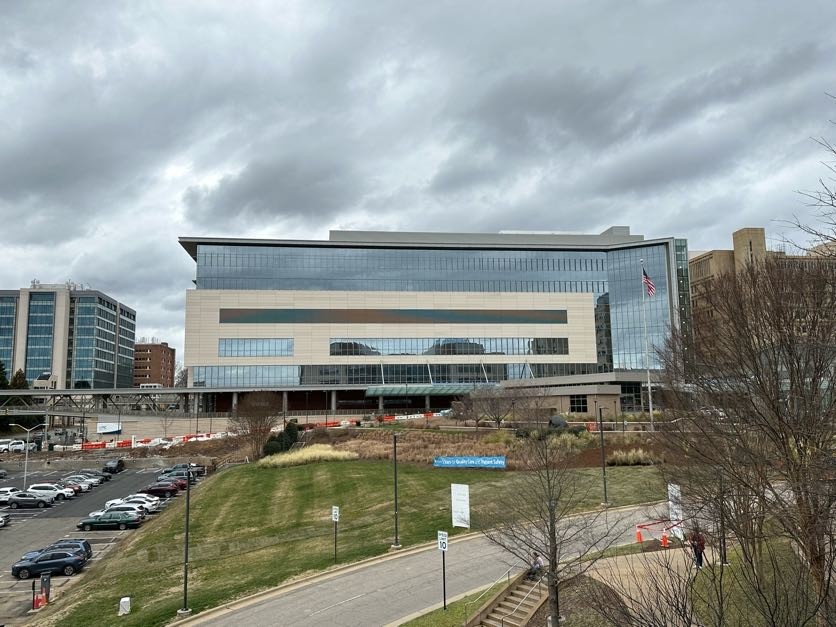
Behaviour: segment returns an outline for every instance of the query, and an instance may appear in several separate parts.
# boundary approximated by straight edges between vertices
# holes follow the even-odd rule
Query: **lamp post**
[[[182,608],[177,610],[177,617],[185,617],[191,615],[191,610],[188,606],[188,576],[189,554],[190,507],[191,462],[187,463],[186,482],[185,522],[184,545],[183,570],[183,603]]]
[[[393,467],[394,489],[394,540],[391,548],[400,550],[401,546],[399,539],[398,518],[398,486],[397,463],[397,445],[398,433],[393,433]]]
[[[598,426],[600,437],[601,463],[603,480],[603,498],[602,507],[609,507],[607,488],[606,461],[604,432],[603,427],[603,415],[604,407],[598,407]]]
[[[19,424],[11,422],[9,426],[16,426],[26,431],[27,433],[26,437],[25,452],[24,475],[24,484],[23,489],[26,490],[26,486],[28,475],[28,464],[29,442],[29,436],[31,432],[40,428],[49,426],[44,422],[29,429]]]

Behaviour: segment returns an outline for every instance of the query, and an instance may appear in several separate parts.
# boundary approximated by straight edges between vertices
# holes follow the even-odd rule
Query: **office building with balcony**
[[[598,235],[550,234],[401,233],[332,231],[328,241],[271,240],[183,237],[179,241],[196,263],[195,289],[187,291],[185,359],[190,385],[217,389],[215,408],[228,409],[236,390],[270,389],[283,392],[285,409],[326,409],[440,406],[480,385],[543,386],[562,387],[573,411],[592,413],[592,398],[614,397],[622,410],[642,405],[642,382],[649,355],[651,370],[658,367],[652,348],[663,345],[672,327],[690,328],[690,303],[686,240],[670,238],[647,240],[624,227],[613,227]],[[641,259],[657,290],[652,298],[644,294]],[[645,321],[650,352],[645,351]]]
[[[100,388],[131,387],[133,380],[133,357],[136,317],[135,311],[104,294],[72,283],[58,284],[42,284],[34,280],[29,288],[14,290],[0,290],[0,359],[10,374],[22,368],[31,387],[62,389],[73,388]]]

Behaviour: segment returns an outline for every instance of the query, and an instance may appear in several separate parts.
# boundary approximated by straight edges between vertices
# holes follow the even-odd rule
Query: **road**
[[[107,531],[79,532],[75,526],[81,518],[87,517],[89,513],[104,506],[106,501],[132,493],[154,481],[160,469],[126,470],[91,491],[43,509],[22,509],[12,510],[3,505],[0,510],[9,513],[13,519],[8,527],[0,528],[0,609],[0,624],[19,624],[31,604],[31,581],[19,581],[10,575],[10,568],[25,552],[43,547],[57,540],[67,537],[87,538],[93,547],[94,554],[93,561],[102,558],[121,536],[135,531]],[[28,473],[27,484],[53,481],[73,473],[69,471],[38,471]],[[6,479],[0,480],[0,487],[14,486],[23,489],[23,471],[10,470]],[[53,576],[52,581],[52,590],[60,590],[75,580],[77,576],[69,577]]]
[[[278,624],[285,626],[360,626],[387,625],[442,603],[442,558],[436,546],[418,551],[392,555],[374,562],[315,577],[308,581],[282,588],[259,598],[231,604],[225,608],[194,617],[186,624],[217,627],[246,625],[250,627],[270,626]],[[448,599],[491,584],[499,578],[515,560],[507,553],[480,535],[451,540],[446,558]],[[654,519],[656,507],[642,507],[611,511],[608,523],[599,522],[617,528],[617,545],[634,541],[635,524]]]

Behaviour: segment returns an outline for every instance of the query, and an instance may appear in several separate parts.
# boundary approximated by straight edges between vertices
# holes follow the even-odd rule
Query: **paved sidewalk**
[[[177,625],[192,625],[265,627],[280,624],[284,626],[372,626],[396,623],[404,618],[436,605],[442,601],[441,555],[436,547],[390,555],[293,584],[198,615]],[[491,584],[499,578],[515,560],[507,553],[479,534],[451,541],[447,555],[447,593],[448,599]],[[623,520],[617,544],[624,544],[633,541],[635,522],[649,520],[651,506],[612,511],[611,515]]]

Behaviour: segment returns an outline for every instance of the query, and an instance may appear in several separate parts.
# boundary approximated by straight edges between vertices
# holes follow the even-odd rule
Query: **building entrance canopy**
[[[395,396],[417,396],[419,395],[440,396],[463,395],[472,392],[477,389],[482,389],[488,387],[492,388],[498,386],[482,384],[446,384],[424,385],[394,385],[372,386],[366,389],[365,397]]]

